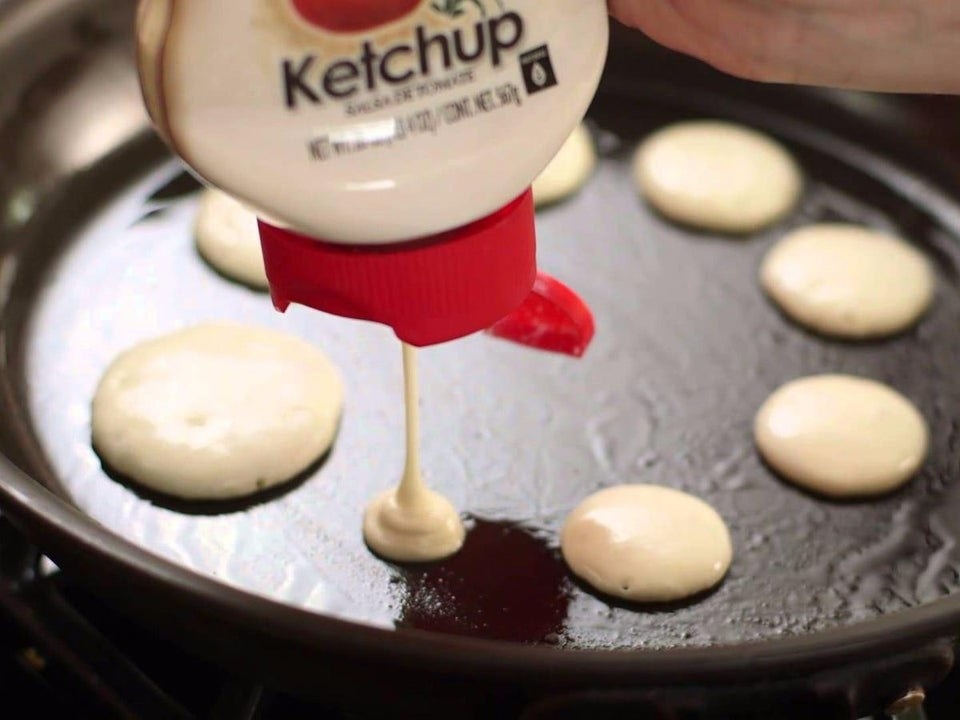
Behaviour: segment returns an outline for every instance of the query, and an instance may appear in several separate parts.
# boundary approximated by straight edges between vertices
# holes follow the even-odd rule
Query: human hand
[[[762,81],[807,84],[884,91],[960,93],[960,3],[943,0],[608,0],[612,15],[625,24],[639,29],[661,44],[699,58],[730,74]]]

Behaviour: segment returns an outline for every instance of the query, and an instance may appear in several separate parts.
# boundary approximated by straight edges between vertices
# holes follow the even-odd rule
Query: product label
[[[486,62],[495,68],[500,66],[506,54],[522,42],[524,29],[522,17],[518,13],[511,12],[464,29],[459,28],[449,33],[433,34],[423,26],[418,26],[411,40],[380,49],[369,40],[363,43],[361,53],[355,57],[334,59],[325,65],[315,53],[296,59],[284,59],[281,66],[284,97],[288,108],[295,109],[302,103],[319,104],[326,100],[345,100],[363,92],[375,92],[395,86],[402,86],[454,70]]]
[[[417,20],[386,36],[383,42],[372,36],[364,39],[353,54],[325,53],[319,49],[279,60],[282,104],[289,112],[306,112],[313,108],[339,108],[345,118],[354,118],[349,127],[315,134],[305,142],[309,159],[323,162],[370,149],[388,147],[420,135],[436,135],[444,129],[490,113],[522,107],[525,97],[559,86],[548,42],[529,49],[528,28],[523,13],[506,8],[505,3],[479,0],[435,0],[419,12]],[[361,14],[354,8],[349,20],[302,0],[290,0],[298,18],[318,31],[318,48],[332,28],[365,25]],[[363,116],[393,110],[394,118],[363,123]],[[481,68],[499,76],[496,82],[478,80]],[[400,6],[384,16],[397,25]],[[415,103],[420,109],[407,111],[403,107]]]
[[[523,103],[520,88],[511,82],[448,101],[435,107],[411,112],[386,120],[358,124],[346,129],[320,134],[309,141],[309,152],[312,159],[321,161],[352,154],[370,148],[389,146],[418,135],[436,135],[445,127],[459,124],[480,115],[511,107],[520,108]]]

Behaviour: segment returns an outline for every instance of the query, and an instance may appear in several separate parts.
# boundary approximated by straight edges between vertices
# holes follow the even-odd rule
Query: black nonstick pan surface
[[[420,634],[371,633],[336,621],[501,641],[469,648],[497,653],[518,644],[594,650],[653,649],[665,670],[680,668],[677,648],[707,648],[730,663],[743,643],[754,642],[741,658],[878,645],[886,635],[917,640],[943,635],[960,616],[960,482],[957,453],[960,440],[960,204],[949,193],[950,177],[924,137],[889,134],[869,96],[822,96],[780,88],[749,88],[662,57],[612,66],[588,118],[603,159],[581,195],[538,214],[541,266],[582,293],[597,315],[598,337],[583,361],[555,357],[480,336],[421,352],[424,464],[429,479],[469,515],[471,529],[464,552],[444,564],[404,569],[376,560],[363,546],[359,520],[366,500],[398,479],[403,462],[399,345],[388,330],[294,308],[284,317],[274,312],[267,296],[233,284],[209,269],[194,251],[191,228],[199,188],[149,133],[128,62],[129,39],[117,39],[129,14],[126,8],[101,13],[99,23],[55,26],[72,44],[68,62],[53,57],[11,84],[0,117],[0,183],[4,212],[0,233],[0,308],[3,333],[3,451],[27,474],[0,465],[0,499],[27,525],[87,570],[101,557],[115,590],[127,572],[239,626],[275,619],[278,637],[300,626],[304,635],[386,645],[404,637],[433,642]],[[90,445],[89,406],[96,382],[116,353],[140,341],[199,321],[228,319],[279,328],[320,345],[341,368],[347,383],[346,412],[333,453],[304,477],[254,502],[215,506],[173,503],[143,493],[105,470]],[[889,383],[918,404],[932,428],[931,456],[918,478],[903,491],[869,503],[832,503],[793,489],[765,469],[751,445],[752,414],[771,391],[791,378],[821,372],[851,372]],[[557,552],[557,532],[566,514],[586,495],[609,484],[658,482],[707,499],[728,521],[735,543],[734,567],[719,589],[686,605],[625,607],[593,595],[569,576]],[[821,340],[788,323],[764,298],[755,279],[763,255],[787,229],[822,220],[859,222],[902,234],[927,253],[937,271],[937,304],[917,328],[889,341],[859,345]],[[745,238],[714,237],[675,226],[648,210],[635,191],[630,172],[631,152],[646,134],[672,120],[725,117],[766,130],[788,144],[809,178],[801,206],[777,227]]]
[[[960,417],[960,390],[950,381],[960,357],[960,296],[953,284],[957,254],[948,221],[905,199],[847,158],[810,127],[767,126],[789,140],[811,178],[803,205],[786,223],[760,236],[742,239],[716,238],[683,231],[653,216],[638,200],[630,176],[630,155],[638,138],[667,121],[690,115],[717,115],[715,108],[681,105],[644,95],[642,86],[629,95],[611,91],[600,98],[592,117],[605,158],[581,197],[540,214],[541,266],[578,289],[596,312],[599,339],[583,362],[554,357],[479,337],[422,352],[424,466],[431,481],[478,522],[464,556],[428,570],[398,570],[370,556],[359,533],[359,518],[369,497],[398,479],[403,459],[398,344],[387,330],[298,309],[278,316],[266,296],[231,284],[208,269],[193,248],[194,188],[175,161],[134,168],[122,191],[103,198],[88,220],[66,227],[37,267],[23,344],[26,400],[34,431],[64,495],[107,528],[162,557],[250,592],[348,620],[433,629],[520,642],[550,642],[577,647],[654,647],[715,644],[823,629],[910,607],[949,593],[955,584],[953,507],[960,497],[951,480],[953,418]],[[199,321],[223,318],[261,324],[301,335],[324,348],[345,374],[348,400],[339,438],[328,460],[306,479],[260,503],[231,506],[174,505],[137,493],[104,471],[90,444],[89,406],[98,378],[117,353],[139,341]],[[917,402],[932,425],[934,448],[925,472],[906,490],[879,502],[838,505],[794,491],[764,469],[751,445],[751,416],[770,391],[793,377],[820,372],[849,372],[889,382]],[[681,488],[709,500],[732,526],[737,560],[723,588],[683,608],[614,608],[571,583],[553,547],[564,516],[587,494],[607,484],[649,481]],[[916,331],[893,341],[854,347],[821,341],[789,325],[765,301],[755,282],[758,264],[771,243],[788,227],[817,220],[851,220],[902,232],[930,250],[941,279],[936,308]],[[904,180],[891,166],[884,181]]]

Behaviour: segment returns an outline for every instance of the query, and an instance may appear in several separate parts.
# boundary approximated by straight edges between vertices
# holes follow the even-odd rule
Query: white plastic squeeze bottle
[[[586,112],[598,84],[607,53],[608,24],[605,0],[141,0],[138,18],[139,64],[144,96],[152,118],[166,141],[202,178],[246,202],[260,214],[264,257],[274,303],[282,311],[293,301],[339,315],[386,323],[405,342],[423,347],[487,329],[525,304],[537,279],[533,205],[529,187]]]

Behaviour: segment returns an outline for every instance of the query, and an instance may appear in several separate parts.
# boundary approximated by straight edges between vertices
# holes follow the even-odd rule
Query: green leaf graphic
[[[473,5],[479,12],[482,17],[487,17],[487,7],[484,0],[434,0],[431,4],[431,8],[436,12],[454,18],[461,16],[466,11],[464,6],[469,3]],[[505,9],[503,0],[495,0],[497,6],[502,13]]]

